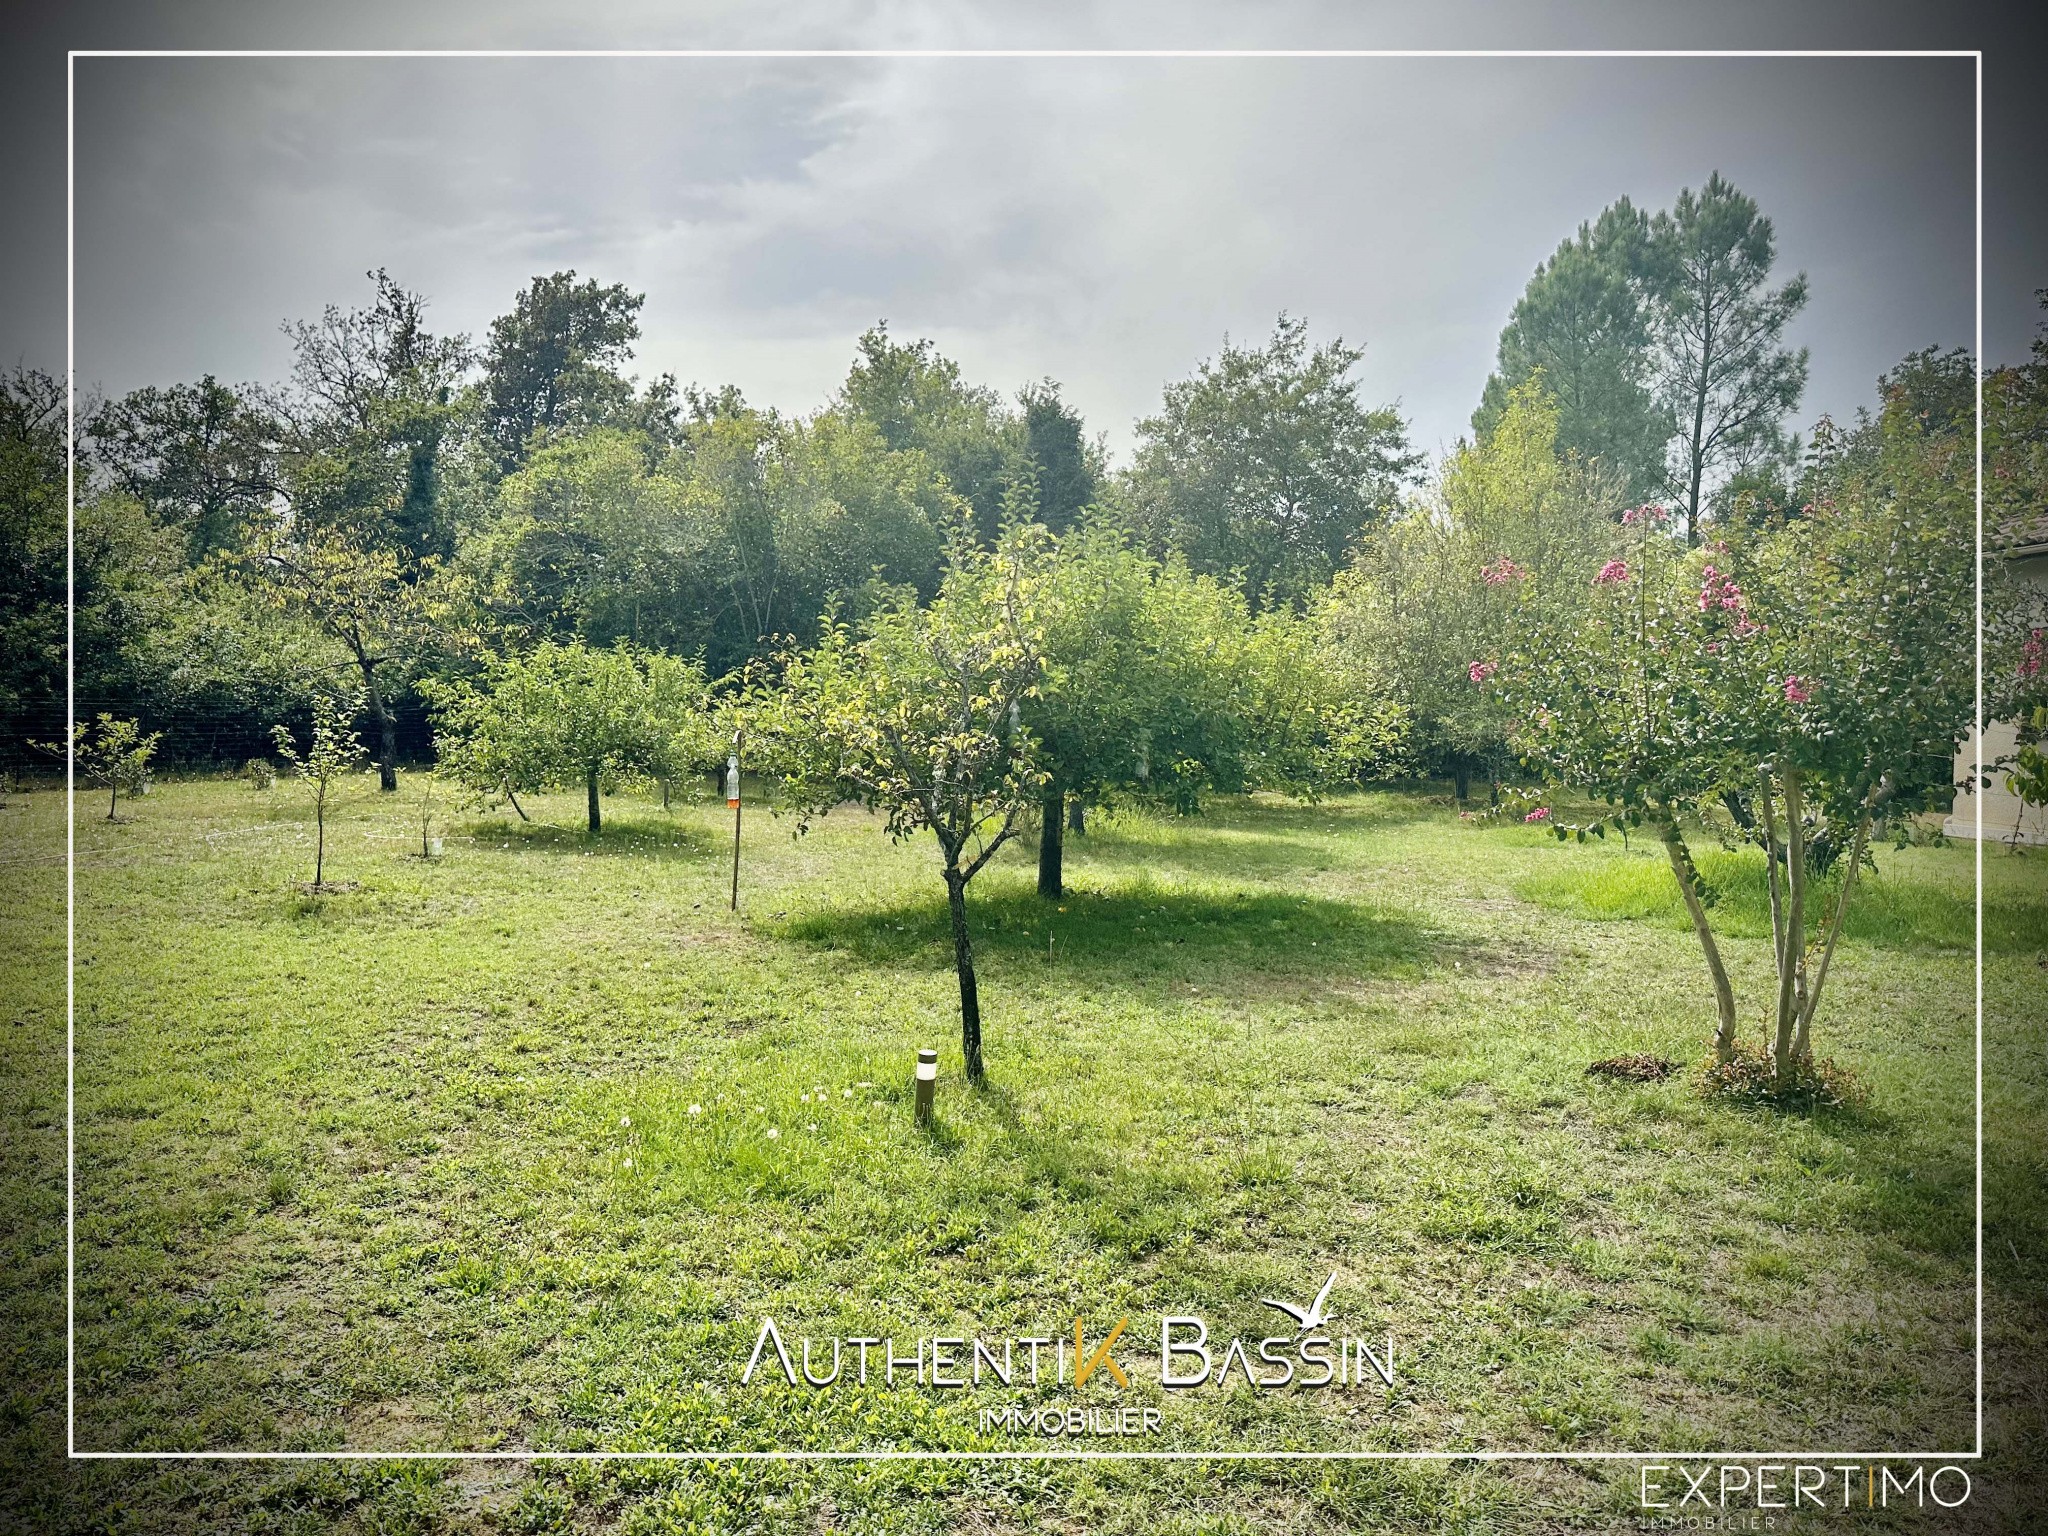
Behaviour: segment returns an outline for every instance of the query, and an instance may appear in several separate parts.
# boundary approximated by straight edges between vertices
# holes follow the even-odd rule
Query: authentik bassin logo
[[[740,1380],[750,1386],[758,1375],[817,1390],[875,1384],[903,1389],[970,1390],[986,1387],[1074,1393],[1072,1401],[1049,1402],[1036,1398],[979,1410],[983,1429],[1066,1434],[1130,1434],[1155,1432],[1164,1420],[1156,1401],[1127,1403],[1103,1396],[1133,1390],[1131,1348],[1146,1332],[1124,1316],[1104,1326],[1079,1315],[1036,1333],[990,1337],[925,1332],[906,1342],[887,1334],[814,1336],[786,1332],[771,1315],[760,1320]],[[1164,1313],[1157,1318],[1157,1386],[1168,1394],[1245,1384],[1257,1390],[1394,1387],[1396,1342],[1391,1331],[1378,1339],[1337,1334],[1330,1326],[1339,1314],[1333,1300],[1340,1273],[1332,1269],[1307,1306],[1268,1296],[1257,1300],[1292,1319],[1292,1332],[1218,1339],[1206,1318],[1192,1313]],[[1122,1363],[1111,1351],[1126,1349]]]

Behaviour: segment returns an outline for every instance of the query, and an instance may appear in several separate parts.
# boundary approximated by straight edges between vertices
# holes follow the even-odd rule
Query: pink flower
[[[1788,703],[1801,704],[1809,702],[1812,696],[1811,692],[1797,675],[1787,677],[1783,684],[1784,696]]]
[[[1473,684],[1482,684],[1494,675],[1498,671],[1497,663],[1488,660],[1470,662],[1468,669],[1468,677]]]
[[[1663,507],[1651,504],[1647,504],[1624,511],[1621,522],[1626,526],[1635,526],[1646,523],[1659,524],[1666,522],[1669,515]]]
[[[1595,579],[1597,585],[1611,585],[1627,581],[1630,569],[1624,560],[1616,559],[1605,562]]]
[[[1550,818],[1551,812],[1548,807],[1539,807],[1526,814],[1523,819],[1525,823],[1534,823],[1546,821]]]
[[[1698,600],[1699,611],[1708,612],[1716,608],[1737,614],[1739,621],[1743,618],[1746,599],[1739,585],[1729,576],[1719,571],[1716,566],[1709,564],[1702,569],[1703,583]]]
[[[2041,672],[2044,661],[2044,630],[2037,627],[2032,630],[2028,639],[2023,643],[2021,659],[2018,675],[2022,678],[2033,678]]]
[[[1481,576],[1488,586],[1499,586],[1526,576],[1528,572],[1504,555],[1482,567]]]

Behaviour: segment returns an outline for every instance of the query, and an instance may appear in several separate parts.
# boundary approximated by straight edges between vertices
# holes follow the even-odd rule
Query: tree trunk
[[[379,739],[378,763],[381,792],[395,792],[397,788],[396,761],[396,719],[383,699],[376,682],[375,662],[359,662],[365,683],[366,703]]]
[[[519,816],[522,822],[530,822],[530,818],[518,801],[508,779],[505,786],[508,801]]]
[[[1078,794],[1070,797],[1067,806],[1067,830],[1078,835],[1086,835],[1084,802]]]
[[[321,889],[324,882],[324,793],[320,800],[316,801],[316,868],[314,886],[316,892]]]
[[[1469,801],[1471,782],[1471,771],[1469,763],[1460,758],[1454,762],[1452,769],[1455,800],[1458,804],[1463,805]]]
[[[110,796],[108,820],[112,821],[116,820],[116,810],[118,799],[118,778],[110,780]]]
[[[1037,892],[1042,899],[1056,900],[1063,895],[1063,856],[1065,793],[1055,780],[1046,786],[1041,799],[1041,824],[1038,861]]]
[[[1698,891],[1696,872],[1675,818],[1668,815],[1661,830],[1668,857],[1705,956],[1715,990],[1718,1024],[1713,1044],[1717,1062],[1724,1064],[1733,1058],[1736,1027],[1736,1013],[1731,984]]]
[[[593,836],[599,835],[601,828],[599,769],[594,765],[587,768],[586,773],[588,831]]]
[[[955,866],[949,865],[945,872],[961,1005],[962,1043],[967,1075],[971,1083],[979,1085],[984,1081],[978,989],[974,969],[964,896],[966,881]]]
[[[1893,794],[1893,781],[1887,773],[1867,800],[1854,837],[1849,866],[1845,871],[1841,890],[1830,921],[1820,959],[1798,1020],[1793,1049],[1795,1059],[1802,1059],[1810,1054],[1810,1026],[1817,1012],[1819,1001],[1849,904],[1850,895],[1858,874],[1874,817]]]
[[[1782,943],[1784,960],[1780,973],[1773,1047],[1773,1058],[1780,1087],[1789,1085],[1793,1063],[1793,1041],[1798,1010],[1804,999],[1801,983],[1805,953],[1805,897],[1807,876],[1802,785],[1798,771],[1789,769],[1781,773],[1787,844],[1787,894]]]

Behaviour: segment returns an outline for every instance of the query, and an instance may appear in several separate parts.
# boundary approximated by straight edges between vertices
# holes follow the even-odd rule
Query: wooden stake
[[[736,912],[739,881],[741,837],[740,753],[744,731],[736,729],[733,736],[732,748],[727,771],[727,791],[728,803],[734,814],[734,840],[730,910]]]

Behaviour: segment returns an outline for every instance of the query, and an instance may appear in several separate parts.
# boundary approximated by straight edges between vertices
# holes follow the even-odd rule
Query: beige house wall
[[[1988,776],[1992,782],[1981,794],[1960,789],[1943,827],[1946,836],[1975,839],[1978,835],[1978,800],[1982,799],[1982,835],[1986,841],[2013,841],[2032,844],[2048,843],[2048,807],[2028,807],[2005,788],[2005,773],[1994,769]],[[1955,778],[1958,785],[1970,781],[1980,760],[1988,764],[2010,755],[2017,743],[2017,729],[2013,722],[1995,721],[1986,726],[1981,760],[1975,735],[1965,741],[1956,759]],[[2048,590],[2048,552],[2032,548],[2019,558],[2019,572],[2025,581],[2039,589]]]

